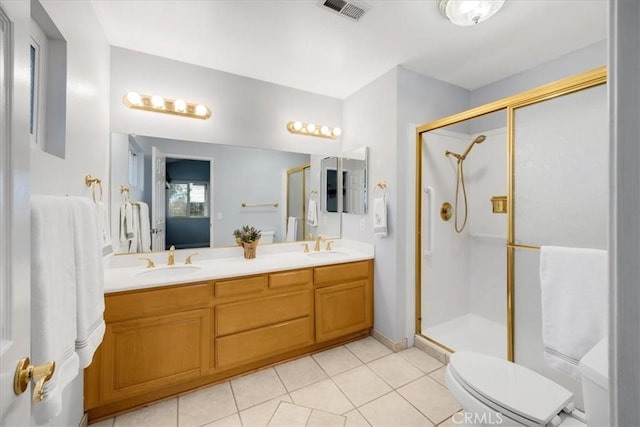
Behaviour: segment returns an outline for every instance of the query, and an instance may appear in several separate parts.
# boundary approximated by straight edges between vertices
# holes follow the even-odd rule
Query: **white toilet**
[[[462,351],[452,354],[446,372],[446,382],[451,393],[464,409],[466,424],[481,425],[523,426],[584,426],[585,424],[566,414],[574,409],[572,393],[549,379],[527,368],[499,358],[475,352]],[[579,364],[582,381],[587,427],[604,427],[609,424],[608,401],[608,351],[607,340],[603,339],[582,358]]]
[[[260,244],[265,244],[272,243],[274,242],[275,232],[274,230],[263,230],[261,233],[261,237],[259,243]]]

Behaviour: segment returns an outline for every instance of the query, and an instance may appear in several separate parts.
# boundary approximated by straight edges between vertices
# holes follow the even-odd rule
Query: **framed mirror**
[[[341,159],[343,207],[342,212],[350,214],[367,214],[367,158],[368,150],[367,146],[348,151],[344,153]]]

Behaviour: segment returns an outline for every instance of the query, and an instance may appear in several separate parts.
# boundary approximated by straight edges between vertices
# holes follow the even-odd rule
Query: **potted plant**
[[[243,247],[244,251],[244,258],[248,259],[252,259],[256,257],[256,248],[258,244],[261,237],[261,231],[252,226],[245,225],[240,228],[235,230],[234,230],[233,234],[238,245]]]

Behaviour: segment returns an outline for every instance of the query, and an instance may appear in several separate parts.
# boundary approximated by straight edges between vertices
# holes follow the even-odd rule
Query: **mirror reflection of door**
[[[361,160],[349,159],[343,158],[342,160],[344,189],[343,190],[344,197],[343,206],[343,212],[355,214],[366,214],[366,176],[365,161]]]
[[[294,241],[303,240],[307,232],[307,224],[306,217],[307,201],[310,196],[310,164],[304,164],[287,170],[287,216],[286,221],[287,241]]]
[[[177,249],[184,249],[211,246],[211,217],[212,207],[211,186],[211,161],[180,158],[166,157],[166,204],[163,208],[166,213],[166,241],[164,249],[168,249],[172,244]]]

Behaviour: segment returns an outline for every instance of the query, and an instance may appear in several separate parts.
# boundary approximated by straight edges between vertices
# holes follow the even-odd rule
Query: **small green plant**
[[[252,226],[245,225],[238,229],[234,230],[233,232],[236,242],[251,243],[258,241],[261,237],[261,231]]]

